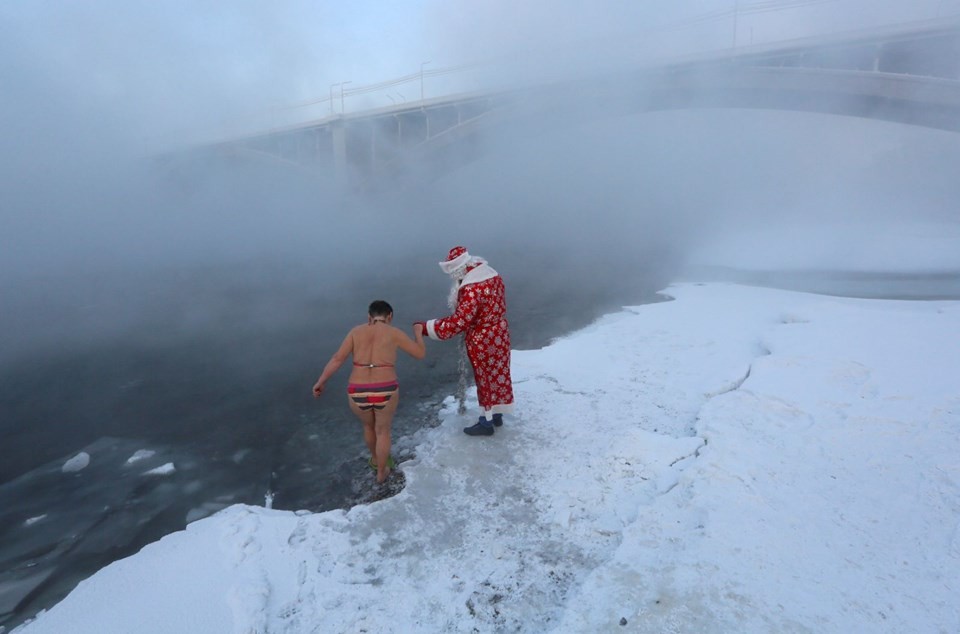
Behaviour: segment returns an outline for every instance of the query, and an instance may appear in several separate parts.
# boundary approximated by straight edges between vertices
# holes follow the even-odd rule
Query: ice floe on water
[[[85,452],[80,452],[65,462],[60,470],[64,473],[74,473],[85,469],[90,463],[90,455]]]
[[[33,525],[45,519],[47,517],[46,513],[41,515],[37,516],[26,519],[23,523],[23,527],[28,527]]]
[[[144,472],[143,473],[144,476],[164,476],[173,474],[176,470],[175,466],[171,461],[164,464]]]
[[[127,459],[126,464],[131,465],[142,461],[150,458],[154,456],[156,452],[152,450],[143,449],[139,449],[132,455]]]

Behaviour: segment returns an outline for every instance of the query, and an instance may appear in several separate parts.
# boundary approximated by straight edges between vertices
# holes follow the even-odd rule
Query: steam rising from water
[[[293,5],[275,9],[247,7],[224,16],[213,3],[179,3],[147,8],[111,1],[88,6],[9,3],[0,8],[0,117],[13,123],[0,140],[0,290],[5,310],[0,318],[0,363],[33,349],[114,337],[149,340],[158,333],[222,332],[263,323],[281,324],[304,309],[300,303],[278,300],[269,311],[231,305],[224,271],[290,289],[316,303],[344,288],[387,297],[397,283],[445,294],[435,264],[452,245],[463,243],[507,274],[528,276],[533,287],[560,294],[566,283],[589,290],[629,289],[631,272],[643,267],[667,281],[687,263],[775,268],[951,268],[956,259],[918,258],[903,226],[955,227],[960,141],[952,134],[840,117],[757,111],[694,111],[559,121],[538,131],[506,126],[485,131],[478,160],[425,184],[371,196],[340,188],[330,173],[247,156],[215,159],[189,150],[189,140],[226,128],[226,121],[280,104],[334,92],[331,83],[347,81],[316,41],[344,46],[343,30],[324,18],[360,19],[362,7]],[[656,40],[639,34],[696,18],[675,7],[616,2],[601,7],[537,2],[522,6],[457,4],[473,10],[469,25],[451,5],[433,6],[416,40],[365,41],[380,56],[356,55],[356,60],[397,56],[408,69],[424,63],[431,45],[450,57],[475,58],[484,50],[548,62],[530,67],[517,63],[512,81],[531,83],[567,67],[623,62],[630,32],[648,48]],[[783,25],[819,24],[820,31],[843,30],[860,18],[866,4],[849,2],[826,17],[824,3],[810,3],[803,13],[750,14],[740,26],[792,38]],[[870,21],[927,19],[944,3],[904,10],[901,3],[871,3]],[[696,27],[665,31],[672,47],[704,41]],[[719,47],[733,24],[707,20]],[[380,5],[366,25],[399,17]]]

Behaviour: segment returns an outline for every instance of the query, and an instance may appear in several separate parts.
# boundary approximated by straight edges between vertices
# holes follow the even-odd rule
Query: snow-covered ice
[[[917,302],[839,298],[725,284],[682,284],[666,290],[676,301],[627,308],[538,351],[514,352],[517,412],[492,438],[468,438],[459,429],[470,422],[449,398],[439,427],[424,433],[415,458],[401,465],[408,485],[395,497],[347,510],[313,514],[234,505],[107,567],[80,584],[64,601],[16,631],[28,634],[72,632],[493,632],[959,632],[960,613],[960,301]]]

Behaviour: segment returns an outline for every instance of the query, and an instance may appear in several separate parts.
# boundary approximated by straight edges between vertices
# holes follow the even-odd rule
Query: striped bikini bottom
[[[358,405],[359,409],[364,411],[372,409],[381,410],[385,408],[387,404],[398,389],[399,385],[397,379],[387,382],[364,384],[348,384],[347,392],[352,401]]]

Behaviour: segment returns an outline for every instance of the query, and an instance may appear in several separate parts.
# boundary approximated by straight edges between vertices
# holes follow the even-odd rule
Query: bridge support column
[[[346,183],[348,179],[346,126],[344,121],[341,119],[331,124],[331,132],[334,170],[336,179],[339,183]]]

